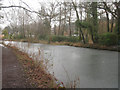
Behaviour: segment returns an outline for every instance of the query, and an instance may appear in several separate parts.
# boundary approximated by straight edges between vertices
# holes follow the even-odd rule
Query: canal
[[[117,88],[118,86],[118,52],[113,51],[101,50],[84,48],[68,46],[60,45],[51,45],[36,43],[17,42],[13,41],[5,41],[6,44],[11,43],[11,44],[16,46],[17,47],[22,51],[26,52],[30,55],[34,55],[38,56],[39,50],[42,52],[39,54],[43,55],[38,57],[40,58],[34,58],[40,60],[41,58],[45,58],[43,59],[48,60],[51,66],[50,66],[48,71],[51,73],[54,73],[55,77],[61,82],[62,82],[67,86],[65,87],[69,87],[70,83],[76,81],[76,87],[81,88]]]

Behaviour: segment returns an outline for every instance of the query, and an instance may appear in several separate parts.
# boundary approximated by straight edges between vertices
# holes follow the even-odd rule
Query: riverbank
[[[60,86],[58,85],[57,85],[55,81],[54,76],[50,75],[52,74],[47,73],[45,69],[44,68],[44,64],[43,66],[42,62],[38,62],[29,57],[28,54],[25,53],[20,51],[15,47],[11,46],[13,47],[9,46],[5,46],[8,48],[12,50],[15,55],[16,55],[17,59],[22,67],[24,72],[25,72],[25,75],[26,79],[30,84],[33,88],[57,88]]]
[[[108,46],[96,44],[85,44],[78,42],[79,43],[65,42],[50,42],[43,40],[32,40],[22,39],[20,40],[11,40],[14,41],[26,42],[35,43],[40,43],[45,44],[58,45],[64,45],[77,47],[88,48],[94,49],[103,50],[116,51],[120,52],[120,49],[118,45],[116,46]],[[11,41],[10,39],[9,41]]]

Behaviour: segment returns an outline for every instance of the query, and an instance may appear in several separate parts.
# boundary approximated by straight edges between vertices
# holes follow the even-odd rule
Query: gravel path
[[[2,89],[2,46],[0,46],[0,90]]]
[[[22,71],[22,67],[19,63],[19,61],[18,61],[16,56],[10,48],[2,47],[2,88],[29,88],[29,86],[26,82],[26,80],[24,76],[24,72]]]

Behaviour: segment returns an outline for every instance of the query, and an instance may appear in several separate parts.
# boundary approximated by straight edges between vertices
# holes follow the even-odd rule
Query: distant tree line
[[[13,32],[12,33],[12,38],[17,38],[22,39],[27,38],[44,39],[42,40],[61,41],[70,41],[75,42],[73,41],[84,43],[84,44],[89,43],[93,43],[93,44],[97,43],[105,45],[117,45],[118,43],[118,39],[120,36],[120,2],[74,2],[76,1],[67,2],[63,1],[65,2],[48,2],[46,5],[42,3],[40,3],[40,7],[39,11],[34,11],[27,9],[23,7],[16,6],[1,7],[2,8],[7,8],[12,7],[12,9],[11,13],[5,15],[8,17],[8,20],[12,19],[11,23],[9,27],[12,30],[8,31],[8,34],[11,34],[9,32]],[[33,11],[35,13],[37,13],[36,17],[32,15]],[[4,34],[6,31],[6,27],[4,32],[3,30]],[[14,17],[13,19],[13,15],[14,13]],[[18,7],[21,9],[16,8]],[[14,7],[15,7],[14,10],[13,7]]]

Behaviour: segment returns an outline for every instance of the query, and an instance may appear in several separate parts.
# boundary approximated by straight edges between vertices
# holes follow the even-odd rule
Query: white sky
[[[38,0],[33,0],[35,1],[31,0],[22,0],[25,2],[32,8],[35,8],[36,9],[38,5]],[[18,5],[19,5],[19,1],[21,0],[3,0],[3,5],[7,6],[10,5],[15,5],[13,4]]]
[[[21,0],[23,1],[28,5],[29,5],[29,6],[33,11],[37,11],[40,7],[39,1],[40,2],[44,2],[45,3],[49,1],[47,0]],[[17,5],[19,5],[20,1],[20,0],[3,0],[2,2],[3,6]],[[2,28],[3,28],[9,24],[9,22],[5,19],[3,19],[2,21],[1,19],[0,26]],[[29,9],[26,5],[22,3],[21,6],[23,6]],[[9,12],[10,9],[5,9],[4,8],[5,12]],[[0,13],[4,14],[4,13],[1,9]],[[56,0],[51,0],[52,2]],[[3,22],[4,21],[4,24]]]
[[[34,11],[35,11],[39,10],[40,6],[39,2],[42,2],[47,3],[48,1],[49,0],[46,0],[21,0],[24,1],[26,4],[27,2],[27,6],[28,4],[30,8]],[[20,0],[3,0],[2,2],[3,6],[17,5],[19,5]],[[0,19],[0,27],[3,28],[9,24],[9,23],[6,18],[4,19]],[[50,0],[49,1],[49,2],[54,2],[59,1],[57,2],[64,1],[64,0]],[[9,9],[5,9],[4,8],[5,12],[9,12],[11,10]],[[23,6],[27,8],[29,8],[24,4],[22,2],[21,6]],[[3,16],[4,14],[4,13],[1,9],[0,12]],[[109,1],[115,1],[113,0],[106,0]],[[72,1],[70,0],[65,0],[66,1]],[[86,0],[80,0],[83,1],[88,1]],[[92,0],[90,1],[94,1],[96,0]],[[47,6],[46,4],[45,8]],[[79,0],[75,0],[77,1]],[[91,0],[87,0],[89,1]],[[120,0],[116,0],[118,1]],[[98,1],[99,0],[97,0],[97,1]]]
[[[29,9],[24,3],[20,3],[20,1],[24,1],[33,11],[38,11],[40,7],[40,3],[41,1],[44,5],[44,3],[47,4],[47,2],[54,2],[59,1],[57,2],[65,1],[63,0],[48,0],[50,1],[46,0],[2,0],[2,5],[4,6],[17,5],[19,6],[20,5],[27,8],[28,9]],[[10,23],[5,17],[2,21],[0,18],[1,22],[0,20],[0,27],[3,28],[10,24]],[[11,8],[6,8],[6,10],[5,8],[3,12],[3,8],[1,11],[0,9],[0,12],[4,14],[5,12],[8,13],[10,12]],[[46,5],[45,7],[50,7]],[[4,22],[5,23],[2,22],[3,20]],[[66,2],[67,0],[65,0]],[[67,1],[71,1],[69,0]]]

